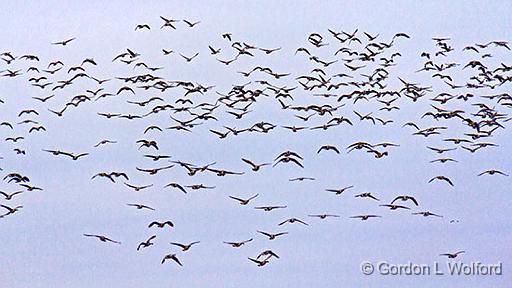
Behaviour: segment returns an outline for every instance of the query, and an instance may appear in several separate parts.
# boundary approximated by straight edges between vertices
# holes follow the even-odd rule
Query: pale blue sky
[[[449,155],[459,163],[430,164],[438,155],[424,147],[455,147],[442,141],[471,131],[455,120],[439,121],[419,117],[431,108],[429,99],[449,89],[444,83],[424,73],[415,73],[425,62],[420,53],[437,51],[431,37],[450,37],[455,51],[445,60],[462,64],[453,73],[456,84],[466,80],[469,72],[460,68],[478,55],[462,50],[466,45],[510,40],[512,5],[509,1],[363,1],[209,1],[156,1],[148,5],[138,1],[44,1],[3,1],[1,10],[0,53],[9,51],[16,56],[33,53],[41,58],[40,63],[16,60],[9,66],[2,60],[0,69],[22,69],[23,75],[15,78],[0,77],[0,122],[16,123],[25,119],[38,120],[48,131],[28,134],[29,125],[15,125],[15,131],[0,126],[0,138],[23,135],[26,139],[15,144],[2,141],[0,165],[3,175],[14,171],[27,176],[45,191],[26,192],[0,204],[25,206],[16,213],[0,219],[0,287],[256,287],[507,287],[512,281],[510,270],[512,227],[510,220],[510,177],[475,175],[490,168],[512,173],[511,157],[512,141],[508,129],[500,130],[489,140],[500,145],[470,154],[460,148]],[[305,46],[321,58],[340,62],[326,69],[330,74],[348,72],[334,53],[340,46],[326,29],[351,32],[358,28],[358,38],[365,40],[364,31],[376,36],[388,43],[396,32],[406,32],[412,39],[397,38],[391,52],[403,54],[390,70],[387,89],[401,89],[398,77],[432,88],[433,92],[415,103],[403,97],[396,102],[402,110],[388,113],[377,110],[382,106],[374,101],[349,104],[334,113],[350,118],[355,126],[342,125],[328,130],[305,131],[296,134],[277,128],[267,134],[245,134],[220,140],[207,129],[223,130],[222,125],[244,128],[263,120],[279,125],[322,125],[330,118],[315,117],[306,124],[293,116],[293,111],[283,111],[273,97],[261,97],[251,108],[253,112],[236,122],[223,106],[214,114],[220,121],[211,121],[194,128],[193,133],[170,130],[142,133],[149,124],[165,127],[175,124],[168,115],[187,120],[188,116],[165,111],[137,121],[107,120],[98,116],[97,112],[143,113],[150,110],[125,103],[159,95],[171,103],[184,94],[174,88],[164,92],[137,90],[135,96],[128,93],[68,109],[60,119],[46,110],[62,108],[73,96],[100,87],[114,94],[124,83],[113,79],[101,86],[82,79],[63,90],[40,89],[29,85],[26,69],[34,64],[44,70],[49,62],[61,59],[66,67],[50,79],[63,80],[69,67],[79,65],[86,58],[94,58],[99,66],[86,66],[87,73],[103,79],[141,74],[149,71],[110,61],[127,48],[137,51],[148,65],[166,68],[154,73],[169,80],[191,81],[216,87],[203,96],[192,95],[193,103],[214,102],[218,95],[249,81],[237,73],[261,65],[292,76],[277,80],[259,73],[251,77],[251,89],[257,89],[256,80],[266,80],[277,85],[298,86],[295,77],[308,74],[315,67],[304,54],[293,55],[298,47]],[[361,261],[423,264],[446,261],[438,254],[463,250],[462,262],[503,263],[505,275],[488,277],[408,276],[364,276],[359,269]],[[167,162],[153,162],[141,156],[153,150],[138,150],[137,139],[157,139],[161,153],[171,155],[177,160],[203,165],[217,161],[216,167],[246,173],[241,176],[218,177],[203,173],[191,178],[178,166],[151,177],[134,169],[166,166]],[[243,57],[227,67],[214,59],[231,59],[236,53],[220,35],[230,32],[235,40],[266,48],[283,48],[270,55],[259,53],[254,58]],[[239,158],[244,157],[259,163],[269,162],[286,149],[303,155],[305,169],[283,164],[254,173]],[[399,143],[400,147],[388,149],[390,156],[378,160],[360,150],[347,154],[344,148],[356,141]],[[137,193],[119,183],[113,184],[104,179],[90,179],[95,173],[124,170],[134,184],[155,184],[150,189]],[[415,195],[421,206],[410,211],[391,211],[379,206],[402,194]],[[450,126],[441,136],[425,138],[411,135],[413,128],[400,126],[411,120],[423,128],[436,125]],[[332,99],[313,98],[310,91],[293,90],[294,105],[338,103]],[[212,185],[216,189],[192,191],[186,195],[162,186],[171,182]],[[511,63],[510,50],[488,47],[493,57],[484,61],[491,67]],[[352,110],[362,111],[396,121],[386,127],[359,121]],[[270,248],[281,257],[260,268],[247,260]],[[159,29],[163,22],[158,16],[202,22],[192,29],[179,22],[176,29]],[[91,153],[77,162],[40,151],[52,149]],[[316,49],[306,42],[309,33],[320,33],[330,45]],[[155,220],[173,220],[176,228],[164,230],[148,229],[146,225]],[[83,233],[102,234],[122,242],[121,246],[83,237]],[[287,231],[291,234],[270,242],[255,231]],[[247,197],[258,193],[259,197],[244,208],[227,196]],[[202,242],[183,253],[168,243],[198,241]],[[160,262],[164,255],[176,252],[184,266]],[[261,205],[288,205],[286,209],[266,213],[252,208]],[[510,83],[498,88],[476,91],[477,96],[510,91]],[[426,183],[435,175],[448,175],[454,182],[454,188],[442,182]],[[136,245],[156,233],[155,245],[137,252]],[[301,218],[310,224],[307,228],[299,224],[276,225],[289,217]],[[316,154],[319,147],[330,143],[342,150],[340,156],[330,151]],[[377,214],[384,217],[363,222],[348,217],[361,214]],[[459,101],[443,107],[476,112],[475,108]],[[255,240],[236,250],[221,242],[240,241],[251,238]],[[445,216],[441,218],[426,218],[409,213],[426,210]],[[125,203],[141,203],[154,207],[157,211],[139,211]],[[21,109],[35,108],[41,115],[17,118]],[[353,197],[367,190],[379,198],[381,202]],[[355,187],[339,196],[324,191],[350,185]],[[324,221],[306,216],[325,213],[341,215]],[[191,55],[199,51],[197,59],[187,64],[177,53]],[[49,44],[73,37],[77,37],[66,48]],[[43,104],[31,98],[56,93],[54,98]],[[287,179],[302,176],[316,177],[315,181],[291,182]],[[17,185],[1,182],[0,191],[16,191]],[[116,144],[92,148],[102,139],[117,140]],[[134,31],[136,24],[150,24],[151,31]],[[208,46],[223,48],[220,55],[210,56]],[[17,156],[12,150],[19,147],[26,150],[27,156]],[[165,57],[161,49],[173,49],[178,52]],[[508,113],[507,108],[493,104],[500,113]],[[461,221],[450,225],[453,218]]]

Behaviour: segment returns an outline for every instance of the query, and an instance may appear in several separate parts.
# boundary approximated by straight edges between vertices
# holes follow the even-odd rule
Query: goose
[[[121,242],[113,240],[103,235],[89,234],[83,234],[84,236],[89,237],[94,237],[101,241],[102,242],[109,242],[117,244],[121,244]]]
[[[147,241],[142,242],[138,245],[137,250],[138,251],[142,248],[146,248],[155,244],[151,242],[151,241],[156,238],[156,235],[153,235],[146,240]]]

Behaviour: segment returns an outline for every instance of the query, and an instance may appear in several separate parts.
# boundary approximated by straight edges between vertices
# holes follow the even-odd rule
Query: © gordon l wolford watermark
[[[398,264],[385,261],[374,263],[367,261],[363,261],[360,266],[361,272],[365,275],[370,275],[374,274],[378,275],[403,276],[439,276],[443,275],[454,276],[499,276],[503,274],[503,265],[501,262],[495,263],[483,263],[478,261],[470,262],[455,261],[439,262],[435,262],[428,264],[422,264],[410,262]]]

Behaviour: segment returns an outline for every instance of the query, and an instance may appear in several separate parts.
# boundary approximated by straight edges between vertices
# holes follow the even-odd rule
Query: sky
[[[429,60],[419,54],[429,52],[434,62],[461,64],[442,73],[452,76],[454,84],[463,84],[478,70],[464,67],[469,61],[479,60],[491,69],[511,64],[511,51],[493,44],[478,53],[462,49],[470,45],[510,40],[512,4],[507,1],[283,1],[155,1],[149,4],[138,1],[43,1],[14,1],[2,3],[0,17],[4,24],[0,32],[0,53],[9,52],[17,58],[10,64],[0,62],[0,71],[21,69],[19,77],[0,77],[0,122],[10,122],[15,129],[0,125],[0,139],[23,136],[19,142],[1,141],[0,166],[3,179],[8,173],[21,173],[43,191],[26,191],[8,200],[0,198],[0,204],[10,207],[23,206],[17,213],[0,218],[1,287],[245,287],[252,286],[275,287],[506,287],[512,280],[510,270],[512,227],[508,211],[512,203],[508,195],[511,177],[496,175],[476,176],[490,168],[512,174],[511,139],[508,129],[499,128],[489,138],[474,140],[499,144],[471,153],[442,139],[462,137],[474,131],[456,119],[436,119],[421,116],[435,107],[464,110],[467,117],[479,110],[473,103],[483,103],[506,115],[511,107],[479,96],[508,93],[510,82],[494,88],[453,90],[430,72],[416,72]],[[324,130],[305,130],[294,134],[280,126],[323,125],[333,117],[316,115],[305,123],[293,115],[308,116],[309,112],[282,109],[274,94],[258,97],[242,119],[236,119],[222,103],[213,113],[217,120],[204,121],[190,131],[167,130],[143,132],[152,124],[164,128],[177,124],[171,117],[186,121],[190,114],[168,110],[136,120],[106,119],[96,113],[145,114],[157,105],[168,103],[178,107],[174,100],[187,97],[195,103],[212,103],[235,86],[247,84],[246,89],[264,89],[256,81],[263,80],[280,87],[297,88],[282,102],[294,106],[316,104],[343,105],[332,114],[349,118],[354,125],[343,124]],[[374,99],[357,101],[318,97],[314,93],[347,94],[358,88],[345,86],[337,90],[303,90],[296,77],[315,74],[310,70],[321,67],[327,74],[350,73],[359,82],[382,62],[377,59],[398,52],[395,66],[387,67],[386,90],[401,90],[404,86],[400,79],[431,89],[416,103],[403,96],[394,102],[401,110],[381,111],[383,105]],[[440,254],[466,251],[453,260],[465,263],[503,264],[503,276],[422,276],[362,274],[361,263],[424,264],[446,266],[448,259]],[[363,52],[363,43],[340,44],[327,29],[350,34],[357,30],[356,37],[367,44],[365,32],[388,44],[397,33],[406,33],[410,38],[397,37],[390,48],[363,69],[352,72],[343,64],[356,65],[347,54],[333,55],[341,46]],[[151,73],[168,81],[187,81],[213,87],[204,94],[194,93],[184,97],[183,88],[172,88],[162,92],[115,78]],[[178,165],[151,176],[136,169],[170,166],[168,160],[151,161],[144,154],[172,155],[171,161],[182,161],[201,166],[215,162],[214,168],[245,173],[220,177],[208,172],[190,176]],[[124,85],[134,88],[135,94],[129,92],[68,107],[61,118],[47,110],[60,110],[75,96],[101,88],[114,95]],[[286,162],[254,172],[240,158],[250,159],[256,163],[272,163],[279,154],[290,149],[301,155],[304,168]],[[84,77],[61,89],[51,91],[58,81],[75,75],[66,71],[91,57],[98,65],[84,64],[87,75],[111,81],[100,84]],[[268,133],[242,133],[221,139],[208,130],[225,131],[224,126],[246,128],[263,121],[278,125]],[[357,141],[397,143],[398,147],[379,148],[390,153],[379,159],[361,149],[348,153],[346,147]],[[237,51],[230,46],[237,41],[264,48],[281,48],[269,55],[252,49],[253,57],[242,55],[229,66],[216,61],[235,58]],[[104,178],[90,179],[94,174],[115,171],[127,173],[130,185],[154,185],[138,193],[125,186],[121,177],[114,183]],[[420,205],[398,201],[412,209],[392,211],[378,205],[388,204],[398,195],[413,195]],[[421,127],[446,126],[440,135],[426,137],[413,135],[415,128],[401,126],[412,121]],[[429,100],[444,92],[476,95],[468,102],[453,99],[442,105]],[[261,268],[249,260],[268,248],[280,255]],[[210,190],[190,190],[185,194],[164,185],[173,182],[185,185],[202,184],[216,187]],[[433,57],[438,48],[432,37],[449,37],[448,45],[455,49],[446,56]],[[291,73],[279,80],[258,71],[245,78],[239,71],[249,71],[257,66],[270,67],[275,73]],[[30,66],[45,70],[50,62],[60,60],[65,66],[54,74],[27,72]],[[183,21],[176,22],[176,29],[163,28],[160,17],[201,22],[190,29]],[[360,120],[353,111],[394,121],[383,126]],[[339,62],[323,68],[298,49],[303,46],[321,59]],[[113,58],[129,49],[141,55],[129,65]],[[75,161],[65,156],[55,156],[42,149],[89,154]],[[29,77],[46,76],[51,85],[43,89],[30,85]],[[327,45],[316,49],[307,39],[311,33],[319,33]],[[0,182],[0,190],[9,193],[25,189],[7,180]],[[29,119],[39,122],[47,130],[28,133],[32,124],[16,124]],[[172,220],[174,228],[148,228],[149,222]],[[159,151],[141,146],[136,141],[143,139],[158,141]],[[142,107],[126,102],[145,101],[155,96],[165,100]],[[169,242],[187,243],[201,241],[185,253]],[[256,231],[289,232],[271,241]],[[82,234],[104,235],[122,244],[102,242]],[[163,256],[174,252],[184,267],[171,261],[161,264]],[[137,251],[138,244],[155,234],[154,245]],[[245,207],[227,196],[247,198],[259,194]],[[426,146],[458,149],[444,154],[433,153]],[[443,181],[427,182],[438,174],[450,177],[454,187]],[[254,206],[283,205],[287,208],[264,212]],[[291,216],[307,222],[308,226],[298,223],[277,225]],[[134,209],[127,203],[139,203],[154,207],[155,211]],[[349,217],[371,213],[382,217],[363,221]],[[444,217],[424,217],[410,214],[426,210]],[[252,239],[238,249],[222,243]],[[324,190],[354,186],[339,196]],[[459,162],[430,163],[434,158],[452,157]],[[133,64],[140,62],[163,69],[153,72]],[[323,145],[335,145],[341,152],[317,151]],[[334,214],[340,217],[321,219],[307,216],[314,214]],[[38,55],[39,62],[18,59],[25,54]],[[380,200],[353,197],[367,191]],[[17,116],[24,109],[35,109],[39,114]],[[93,147],[104,138],[117,143]],[[297,177],[313,177],[314,181],[288,181]],[[211,55],[208,46],[222,49],[219,55]],[[76,37],[65,46],[50,44]],[[56,95],[44,103],[32,98]],[[198,57],[188,63],[179,54]],[[152,29],[135,29],[138,24],[148,24]],[[16,155],[14,148],[24,149],[27,155]],[[226,33],[232,34],[231,42],[221,36]],[[165,56],[161,49],[176,51]]]

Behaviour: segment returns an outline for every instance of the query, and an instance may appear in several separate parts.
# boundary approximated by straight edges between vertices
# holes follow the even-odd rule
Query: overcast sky
[[[238,1],[156,1],[148,5],[138,1],[43,1],[10,1],[1,4],[0,53],[9,52],[14,56],[37,55],[40,61],[0,61],[1,75],[21,68],[19,77],[0,77],[0,122],[10,122],[15,129],[0,125],[0,138],[24,136],[19,142],[2,141],[0,167],[3,176],[15,172],[30,178],[30,183],[44,190],[24,192],[0,203],[9,207],[24,206],[17,213],[0,218],[0,282],[2,287],[313,287],[503,287],[512,281],[510,274],[512,227],[509,214],[511,176],[477,174],[492,169],[512,174],[512,139],[508,130],[499,128],[490,138],[476,141],[499,144],[471,153],[442,139],[463,137],[474,131],[456,119],[420,118],[435,105],[451,110],[462,109],[467,117],[479,110],[470,104],[482,102],[506,115],[510,108],[480,96],[510,92],[510,82],[494,88],[453,90],[430,72],[417,72],[428,59],[420,56],[423,51],[431,54],[433,62],[461,64],[452,70],[442,72],[453,77],[453,83],[464,85],[478,70],[463,67],[471,60],[480,60],[490,69],[512,64],[511,51],[493,44],[478,53],[462,49],[470,45],[510,40],[512,5],[509,1],[349,1],[256,1],[249,3]],[[326,130],[309,130],[293,133],[280,126],[323,126],[332,117],[315,115],[306,123],[293,115],[308,116],[309,112],[283,110],[273,94],[261,96],[249,107],[250,113],[237,120],[223,104],[212,113],[218,120],[204,121],[190,131],[167,130],[143,132],[151,124],[164,128],[177,124],[169,116],[185,121],[191,117],[188,113],[166,111],[136,120],[106,119],[96,113],[146,114],[155,105],[172,104],[186,92],[180,87],[162,92],[114,79],[149,73],[167,80],[188,81],[214,87],[202,95],[197,93],[188,96],[195,104],[213,103],[235,85],[247,84],[246,89],[264,89],[256,80],[265,80],[277,86],[298,87],[290,93],[294,100],[279,98],[289,105],[341,105],[332,115],[348,117],[354,125],[342,124]],[[403,96],[394,102],[401,110],[383,111],[377,99],[354,101],[312,96],[316,93],[348,94],[357,87],[343,87],[338,90],[304,91],[296,78],[320,67],[329,75],[347,72],[356,78],[343,81],[362,81],[378,67],[380,55],[361,70],[353,72],[346,68],[348,54],[333,55],[343,45],[361,52],[368,40],[364,32],[378,37],[376,41],[390,43],[396,33],[405,33],[411,38],[397,37],[382,58],[398,52],[383,89],[400,90],[404,86],[398,78],[432,89],[416,103]],[[424,264],[447,263],[440,254],[461,251],[466,251],[455,259],[465,262],[504,263],[502,276],[364,276],[360,267],[362,261]],[[135,168],[156,168],[172,164],[165,160],[154,162],[142,156],[146,154],[167,154],[178,160],[202,166],[216,161],[213,167],[245,174],[220,177],[208,172],[189,177],[179,165],[151,176]],[[60,110],[76,95],[101,88],[113,94],[126,85],[134,89],[135,95],[128,92],[67,108],[62,118],[47,110]],[[248,158],[257,163],[271,162],[287,149],[302,155],[304,168],[286,162],[254,172],[240,158]],[[91,79],[78,79],[64,89],[52,90],[59,80],[70,79],[69,67],[79,66],[85,58],[93,58],[97,65],[84,64],[87,75],[100,79],[113,79],[100,85]],[[397,143],[399,147],[386,147],[389,155],[378,159],[360,149],[347,154],[346,147],[356,141]],[[278,126],[268,133],[245,133],[220,139],[208,130],[225,131],[225,127],[247,128],[263,120]],[[264,48],[281,48],[270,54],[252,50],[255,57],[241,56],[229,66],[218,62],[237,56],[230,43],[238,41]],[[126,172],[132,185],[154,185],[137,193],[125,186],[119,177],[115,184],[104,178],[90,179],[94,174],[115,171]],[[378,205],[389,203],[398,195],[413,195],[420,205],[398,201],[412,209],[392,211]],[[410,120],[421,127],[446,126],[440,135],[426,137],[413,135],[414,128],[401,126]],[[451,101],[443,106],[430,100],[442,92],[476,95],[471,101]],[[268,248],[280,256],[261,268],[249,260]],[[455,48],[448,56],[433,57],[438,48],[431,37],[449,37],[448,46]],[[246,79],[239,71],[247,72],[257,66],[270,67],[275,73],[291,73],[279,80],[258,71]],[[340,44],[328,30],[355,34],[362,43]],[[210,190],[191,190],[186,194],[163,186],[171,184],[216,186]],[[128,48],[140,54],[137,61],[129,65],[113,59]],[[163,28],[160,17],[201,22],[191,29],[182,21],[176,23],[176,29]],[[353,110],[394,122],[385,126],[359,120]],[[321,59],[338,62],[326,68],[312,62],[298,47],[305,47]],[[55,156],[41,149],[90,154],[74,162],[67,156]],[[52,84],[43,89],[31,85],[30,77],[46,76]],[[316,48],[307,41],[310,33],[320,33],[326,46]],[[5,179],[0,185],[0,190],[9,193],[25,189]],[[64,68],[54,74],[43,72],[51,61],[63,61]],[[149,222],[172,220],[175,228],[148,228]],[[145,101],[155,95],[166,100],[140,107],[126,101]],[[47,130],[28,133],[33,124],[16,124],[27,119],[35,120]],[[82,234],[102,234],[122,244],[100,242]],[[159,151],[136,144],[139,139],[157,140]],[[290,233],[270,241],[256,230]],[[227,196],[247,197],[260,194],[245,207]],[[288,208],[264,213],[253,206],[284,205]],[[188,243],[201,241],[185,253],[169,242]],[[155,234],[154,245],[137,252],[138,244]],[[160,264],[165,254],[176,253],[183,267],[171,261]],[[255,240],[237,249],[222,243],[251,239]],[[455,158],[458,162],[440,164],[428,162],[443,156]],[[448,154],[438,154],[425,147],[458,148]],[[134,209],[127,203],[139,203],[154,207],[155,211]],[[371,213],[382,217],[363,221],[349,217]],[[292,216],[310,225],[294,224],[277,225]],[[354,187],[337,196],[324,190],[350,186]],[[443,181],[427,182],[440,174],[452,179],[454,187]],[[444,217],[424,217],[410,214],[426,210]],[[341,153],[317,150],[323,145],[335,145]],[[133,64],[138,62],[163,69],[153,72]],[[381,201],[353,196],[368,191]],[[341,216],[320,220],[310,214],[333,214]],[[35,109],[39,114],[17,116],[23,109]],[[92,147],[105,138],[118,143]],[[297,177],[314,177],[314,181],[288,181]],[[75,37],[67,46],[50,44]],[[219,55],[211,55],[208,46],[222,49]],[[56,95],[44,103],[31,98]],[[188,63],[179,54],[198,57]],[[40,74],[26,71],[31,66],[39,67]],[[148,24],[152,29],[135,29],[138,24]],[[16,155],[15,148],[25,150],[26,155]],[[220,36],[230,32],[232,42]],[[165,56],[161,49],[176,51]]]

